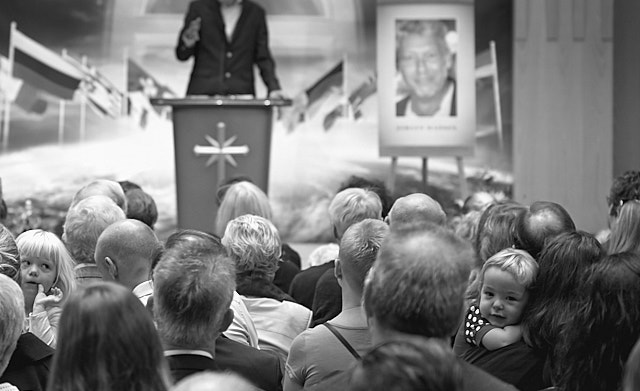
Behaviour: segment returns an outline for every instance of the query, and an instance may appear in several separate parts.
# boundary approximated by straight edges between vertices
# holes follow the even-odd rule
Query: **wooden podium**
[[[268,187],[273,107],[289,105],[290,101],[282,100],[238,99],[225,97],[188,97],[181,99],[152,99],[151,104],[172,107],[176,175],[178,227],[196,229],[208,232],[213,232],[217,208],[216,194],[220,183],[230,177],[241,175],[250,177],[254,183],[267,193]]]

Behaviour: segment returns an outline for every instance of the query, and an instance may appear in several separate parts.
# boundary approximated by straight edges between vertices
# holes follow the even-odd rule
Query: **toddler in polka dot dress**
[[[467,310],[464,321],[464,327],[458,331],[464,333],[464,339],[470,348],[483,348],[489,350],[495,350],[513,344],[522,338],[520,322],[523,311],[528,302],[529,290],[535,280],[538,270],[538,266],[535,260],[525,251],[511,248],[507,248],[494,255],[484,263],[480,276],[480,288],[478,300],[474,301]]]

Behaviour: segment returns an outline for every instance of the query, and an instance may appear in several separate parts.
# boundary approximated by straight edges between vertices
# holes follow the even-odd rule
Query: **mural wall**
[[[285,92],[295,99],[343,60],[341,82],[322,91],[309,107],[293,107],[279,112],[273,127],[270,182],[270,194],[278,225],[284,237],[291,241],[321,241],[330,239],[325,205],[341,183],[352,174],[385,181],[389,176],[389,158],[380,158],[378,151],[378,115],[376,89],[376,2],[372,0],[254,0],[267,10],[271,49],[277,64],[277,72]],[[79,101],[65,102],[62,121],[60,101],[41,92],[38,105],[12,103],[8,145],[0,153],[0,175],[4,197],[17,215],[28,197],[46,215],[60,214],[76,188],[96,176],[135,181],[156,198],[160,211],[159,230],[170,231],[175,225],[175,185],[171,123],[166,114],[141,105],[127,115],[112,117],[84,109]],[[192,64],[175,60],[174,49],[189,0],[3,0],[0,4],[0,55],[8,56],[9,24],[15,20],[20,31],[58,53],[64,50],[76,58],[83,58],[118,88],[125,92],[132,62],[149,75],[150,88],[164,88],[178,96],[184,95]],[[488,49],[490,40],[496,41],[505,148],[499,147],[495,130],[495,107],[491,80],[477,79],[477,126],[475,155],[465,160],[471,189],[498,184],[508,191],[510,180],[512,6],[510,0],[483,0],[475,5],[475,52],[479,56]],[[429,159],[429,192],[450,208],[458,196],[453,158]],[[394,195],[420,190],[420,159],[406,158],[399,161]],[[257,96],[267,94],[258,76]]]

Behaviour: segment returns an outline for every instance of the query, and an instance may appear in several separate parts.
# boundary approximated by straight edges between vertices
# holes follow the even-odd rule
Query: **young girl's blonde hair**
[[[64,244],[55,234],[39,229],[34,229],[23,232],[15,239],[21,259],[32,257],[36,257],[46,259],[53,262],[56,267],[56,277],[52,286],[59,288],[63,294],[63,300],[69,296],[69,294],[75,290],[76,284],[74,270],[74,261]]]
[[[538,273],[538,265],[534,258],[527,252],[523,250],[511,248],[506,248],[493,255],[484,263],[479,276],[479,285],[478,296],[483,286],[485,272],[490,267],[497,267],[511,274],[518,283],[524,286],[527,290],[531,289]]]

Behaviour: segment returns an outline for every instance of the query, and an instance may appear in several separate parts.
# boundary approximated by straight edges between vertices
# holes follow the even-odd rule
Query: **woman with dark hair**
[[[164,391],[170,387],[168,369],[163,353],[161,343],[150,315],[139,300],[126,288],[112,283],[105,282],[92,284],[72,294],[63,308],[58,337],[58,348],[54,357],[53,369],[49,379],[48,391],[82,391],[86,390],[103,391],[111,390]]]
[[[624,366],[632,348],[640,335],[640,259],[640,255],[627,252],[609,255],[592,266],[581,290],[582,299],[578,312],[571,318],[564,331],[565,337],[560,340],[558,351],[557,370],[553,373],[558,376],[556,386],[561,390],[578,390],[583,391],[618,390],[621,386]]]
[[[552,382],[550,370],[556,360],[553,353],[567,322],[576,314],[578,306],[578,298],[584,293],[579,290],[579,284],[583,281],[590,266],[597,262],[603,255],[602,249],[596,238],[591,234],[581,231],[574,231],[561,234],[549,241],[544,248],[538,260],[539,268],[537,279],[530,292],[530,300],[522,319],[523,336],[527,344],[533,347],[538,354],[545,359],[544,381],[548,386]]]

